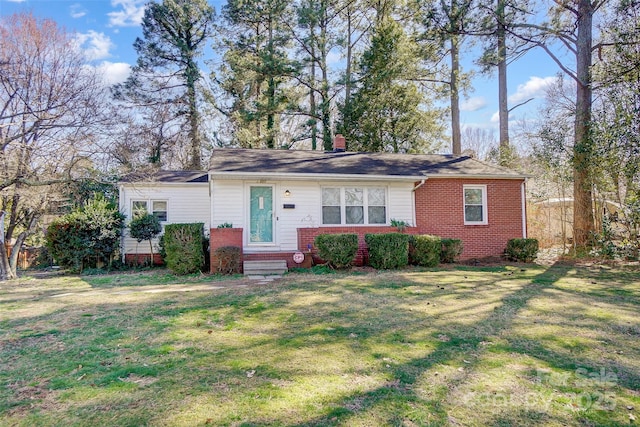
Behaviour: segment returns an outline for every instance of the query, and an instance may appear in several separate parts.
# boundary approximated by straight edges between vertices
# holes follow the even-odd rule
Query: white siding
[[[213,181],[211,184],[211,195],[212,229],[223,223],[231,223],[234,227],[239,228],[244,227],[244,219],[243,215],[244,209],[244,185],[242,181],[238,180]]]
[[[128,223],[131,219],[132,200],[146,200],[150,206],[152,200],[167,201],[167,221],[162,225],[174,223],[188,223],[201,222],[205,223],[205,231],[208,235],[210,219],[210,206],[209,189],[207,183],[172,184],[155,183],[151,185],[143,184],[128,184],[120,186],[120,210],[126,217]],[[123,241],[124,254],[149,253],[149,243],[144,241],[139,243],[134,239],[128,236],[128,232],[125,230]],[[154,243],[154,253],[157,249],[157,239]]]
[[[414,212],[413,183],[393,183],[389,185],[389,197],[388,204],[389,212],[388,216],[389,220],[393,219],[406,222],[412,226],[416,226],[416,222]]]
[[[360,186],[385,187],[387,191],[387,218],[406,221],[415,226],[412,189],[413,183],[395,183],[364,181],[360,182],[329,181],[323,182],[293,181],[261,181],[217,180],[212,182],[212,223],[213,227],[226,222],[232,223],[236,227],[247,230],[249,221],[249,190],[252,185],[269,185],[274,187],[274,215],[276,219],[274,245],[248,245],[246,231],[244,235],[244,251],[248,253],[264,251],[289,251],[298,250],[297,243],[297,229],[307,227],[322,227],[321,188],[328,186],[342,187],[349,186]],[[283,204],[295,204],[295,209],[284,209]],[[290,191],[290,197],[285,197],[285,190]]]

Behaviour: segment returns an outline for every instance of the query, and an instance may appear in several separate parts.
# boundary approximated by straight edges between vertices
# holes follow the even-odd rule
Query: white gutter
[[[426,174],[425,176],[429,179],[442,179],[446,178],[465,179],[463,178],[472,179],[504,179],[508,180],[519,179],[526,179],[529,177],[528,175],[514,174],[494,175],[486,174]]]
[[[307,180],[311,179],[316,180],[320,179],[327,180],[368,181],[421,181],[427,179],[441,179],[445,178],[456,179],[505,179],[509,180],[518,179],[527,179],[526,175],[513,174],[507,175],[469,174],[428,174],[417,176],[391,175],[342,174],[306,173],[301,173],[279,172],[275,173],[255,172],[235,172],[211,171],[209,177],[224,180],[234,180],[243,179],[250,180],[254,179],[277,180],[283,179],[290,180]]]
[[[251,179],[280,180],[307,180],[311,179],[316,180],[320,179],[325,180],[370,181],[374,180],[383,181],[419,181],[426,178],[423,176],[372,175],[358,174],[336,174],[314,173],[290,173],[280,172],[276,173],[254,172],[224,172],[216,171],[210,173],[210,177],[223,180]]]

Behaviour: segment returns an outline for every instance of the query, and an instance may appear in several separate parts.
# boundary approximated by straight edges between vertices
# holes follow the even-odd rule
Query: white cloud
[[[499,122],[499,111],[496,111],[492,116],[490,120],[490,122],[495,123]]]
[[[465,111],[470,112],[477,111],[483,109],[487,104],[485,97],[473,97],[463,101],[460,107],[461,111]]]
[[[93,60],[105,59],[111,56],[110,51],[114,46],[110,38],[103,33],[99,33],[90,29],[87,33],[80,33],[76,34],[76,40],[80,49],[84,51],[88,60],[92,61]]]
[[[70,14],[72,18],[77,19],[82,17],[86,15],[87,14],[87,10],[80,4],[79,3],[75,3],[70,6]]]
[[[535,98],[544,97],[545,89],[555,83],[558,77],[554,76],[550,76],[542,78],[533,75],[526,83],[518,85],[516,93],[508,97],[511,103],[517,103],[525,101],[531,98]]]
[[[136,26],[140,24],[144,15],[145,5],[145,0],[111,0],[111,5],[114,7],[121,7],[121,9],[107,14],[109,18],[109,26],[121,27]]]
[[[124,82],[128,77],[130,73],[131,69],[130,65],[126,63],[114,63],[107,61],[103,61],[100,65],[96,67],[98,73],[102,75],[104,83],[108,85],[112,85]]]

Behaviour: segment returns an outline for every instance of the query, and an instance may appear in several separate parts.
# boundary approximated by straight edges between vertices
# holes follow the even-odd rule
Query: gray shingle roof
[[[163,171],[145,172],[135,172],[127,175],[120,179],[121,182],[155,182],[178,183],[204,183],[208,182],[208,173],[205,171],[171,171],[161,170]]]
[[[526,176],[512,170],[487,164],[467,156],[382,153],[340,152],[327,152],[303,150],[271,150],[226,148],[213,150],[209,170],[214,174],[256,174],[345,175],[364,175],[403,177],[407,178],[444,176],[469,177],[522,178]]]
[[[215,175],[244,175],[269,177],[275,175],[298,175],[365,176],[388,177],[412,179],[440,177],[473,177],[511,179],[522,179],[527,176],[515,171],[485,163],[467,156],[428,154],[366,153],[360,152],[328,152],[304,150],[270,150],[225,148],[213,150],[210,165],[210,172]],[[208,174],[204,171],[157,171],[132,173],[122,178],[122,182],[208,183]]]

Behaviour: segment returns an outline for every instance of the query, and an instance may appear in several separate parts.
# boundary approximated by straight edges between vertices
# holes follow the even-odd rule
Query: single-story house
[[[145,210],[158,216],[163,223],[203,222],[210,237],[211,252],[221,246],[233,245],[241,247],[244,260],[286,260],[289,267],[297,265],[292,258],[296,252],[309,253],[314,251],[314,237],[323,233],[358,233],[362,245],[355,263],[362,263],[366,256],[364,234],[398,231],[391,222],[402,221],[409,225],[404,232],[415,234],[430,234],[463,240],[462,259],[501,256],[510,238],[526,237],[525,176],[511,170],[487,164],[467,156],[347,152],[344,148],[344,138],[337,136],[334,151],[269,150],[224,148],[213,150],[209,171],[164,171],[149,175],[131,175],[120,181],[120,209],[129,219],[136,210]],[[123,255],[128,262],[148,254],[148,246],[124,235]],[[217,228],[224,224],[231,224],[232,228]]]

